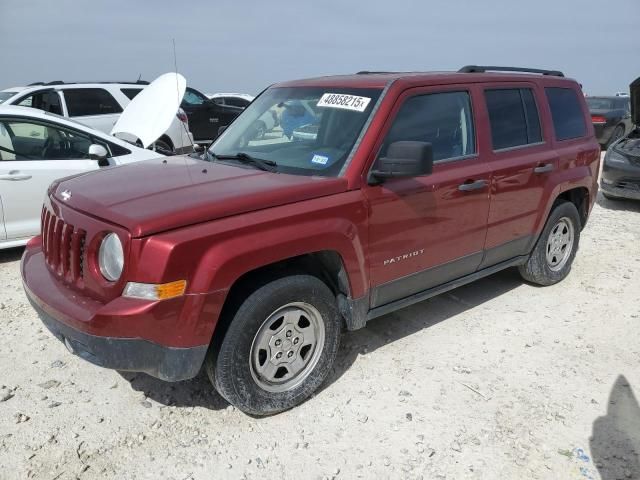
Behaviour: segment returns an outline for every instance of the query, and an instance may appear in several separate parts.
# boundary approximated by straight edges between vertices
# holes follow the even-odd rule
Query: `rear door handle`
[[[548,163],[534,168],[534,172],[537,174],[547,173],[553,171],[554,167],[552,163]]]
[[[472,191],[482,189],[487,187],[489,183],[485,180],[476,180],[476,181],[464,183],[458,186],[458,190],[461,191]]]

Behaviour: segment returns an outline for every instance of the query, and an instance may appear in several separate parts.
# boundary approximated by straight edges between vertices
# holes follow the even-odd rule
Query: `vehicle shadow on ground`
[[[343,335],[341,347],[332,372],[322,388],[326,388],[341,377],[352,365],[359,355],[365,355],[379,348],[442,322],[504,294],[517,287],[522,285],[523,281],[515,268],[510,268],[478,281],[469,284],[390,314],[373,320],[367,323],[366,328],[352,332],[347,332]]]
[[[620,374],[614,384],[609,398],[609,402],[606,415],[598,418],[594,421],[590,446],[593,462],[598,470],[602,480],[614,480],[624,478],[637,478],[640,474],[640,407],[628,381],[624,376]]]
[[[24,251],[24,247],[18,247],[16,248],[11,248],[0,250],[0,264],[14,262],[20,260],[21,257]]]
[[[596,199],[596,203],[601,207],[606,209],[618,211],[627,211],[640,213],[640,201],[635,200],[621,199],[609,199],[605,198],[601,191],[599,191]]]
[[[475,282],[369,322],[365,328],[354,332],[344,332],[340,350],[332,371],[320,390],[325,389],[340,378],[352,365],[359,355],[365,355],[381,347],[441,322],[503,294],[523,284],[516,268],[501,271],[480,281]],[[201,371],[199,375],[192,380],[174,383],[168,383],[141,373],[118,372],[137,391],[143,392],[147,397],[163,405],[183,407],[201,407],[214,410],[223,409],[229,405],[214,389],[208,379],[205,372]]]
[[[170,383],[163,381],[142,373],[118,372],[124,379],[129,382],[134,390],[144,393],[146,397],[166,406],[189,407],[201,407],[213,410],[220,410],[225,408],[229,405],[215,390],[203,369],[196,378],[186,381]]]

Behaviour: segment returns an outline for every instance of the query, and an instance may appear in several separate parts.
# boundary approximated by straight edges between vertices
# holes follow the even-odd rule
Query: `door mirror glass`
[[[376,183],[389,178],[414,177],[431,174],[433,166],[433,153],[432,144],[427,142],[411,141],[398,141],[390,144],[384,157],[378,158],[374,167],[370,174],[370,180]]]
[[[102,145],[97,144],[93,144],[89,146],[88,154],[90,159],[100,161],[106,160],[109,154],[106,148]]]

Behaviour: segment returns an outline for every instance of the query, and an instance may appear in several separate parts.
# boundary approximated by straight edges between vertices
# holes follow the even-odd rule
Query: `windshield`
[[[306,175],[337,176],[348,157],[381,92],[379,89],[289,87],[268,89],[249,106],[210,147],[209,153],[213,158],[218,157],[226,158],[244,154],[275,164],[273,170],[279,172]]]
[[[594,110],[610,110],[614,108],[613,99],[607,98],[587,97],[586,99],[589,109]]]
[[[0,104],[4,102],[14,96],[18,92],[13,92],[3,91],[5,92],[0,92]]]

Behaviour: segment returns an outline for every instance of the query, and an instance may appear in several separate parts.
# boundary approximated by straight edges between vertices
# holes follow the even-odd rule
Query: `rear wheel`
[[[214,386],[225,399],[244,412],[255,415],[268,415],[288,409],[302,402],[314,392],[325,379],[333,364],[338,350],[341,324],[333,293],[320,279],[307,275],[295,275],[275,280],[257,289],[245,299],[235,313],[218,352],[211,351],[205,363],[206,370]]]
[[[564,279],[569,273],[578,248],[581,224],[579,214],[574,204],[569,202],[563,202],[556,205],[550,214],[544,229],[537,242],[527,262],[519,267],[519,272],[524,279],[530,282],[545,286],[554,284]]]

